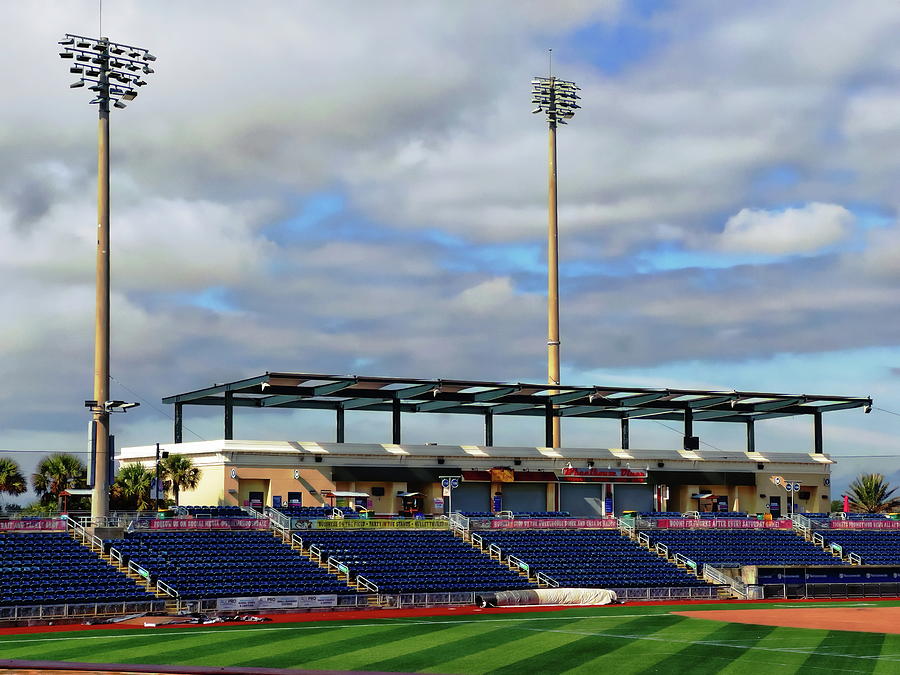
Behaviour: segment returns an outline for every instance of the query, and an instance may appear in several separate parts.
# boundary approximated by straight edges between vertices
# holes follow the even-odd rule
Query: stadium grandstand
[[[113,514],[102,522],[76,518],[7,520],[0,526],[0,620],[17,621],[158,611],[259,612],[473,604],[485,594],[553,591],[553,598],[585,597],[584,592],[607,590],[620,600],[829,597],[882,597],[900,592],[900,520],[828,513],[832,459],[822,452],[823,413],[870,406],[871,399],[753,392],[556,386],[451,380],[419,380],[269,373],[163,399],[175,406],[175,442],[161,449],[189,456],[202,473],[197,487],[180,491],[183,506],[161,513]],[[336,423],[334,439],[303,441],[234,440],[233,408],[333,409]],[[417,445],[402,442],[403,415],[422,412],[479,415],[486,432],[483,445]],[[570,448],[548,446],[553,418],[609,417],[620,420],[620,448]],[[809,452],[759,451],[755,446],[755,425],[767,419],[803,415],[812,421]],[[493,445],[493,423],[516,415],[544,417],[547,435],[544,446],[506,447]],[[681,423],[684,430],[681,449],[631,449],[628,425],[647,418]],[[391,413],[392,442],[346,443],[343,418],[347,411],[374,410]],[[184,405],[219,406],[224,410],[223,439],[191,443],[180,442]],[[693,425],[701,421],[742,424],[748,443],[742,451],[701,450]],[[117,461],[155,467],[156,446],[122,447]]]

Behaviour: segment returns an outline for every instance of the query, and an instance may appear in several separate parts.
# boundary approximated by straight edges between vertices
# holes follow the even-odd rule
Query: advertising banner
[[[660,528],[679,529],[792,529],[792,521],[788,519],[764,520],[733,518],[734,519],[709,519],[659,519],[656,525]]]
[[[556,478],[561,482],[594,482],[617,483],[633,483],[646,484],[648,476],[648,471],[625,468],[615,468],[603,469],[591,467],[584,468],[566,467]]]
[[[49,519],[21,520],[0,520],[0,531],[65,531],[66,527],[65,520]]]
[[[232,518],[228,519],[206,518],[176,518],[174,519],[156,519],[148,521],[139,522],[139,527],[145,527],[155,530],[208,530],[212,529],[251,530],[267,530],[271,522],[267,519],[253,518]]]
[[[615,518],[599,519],[558,518],[560,519],[491,519],[490,524],[490,529],[561,529],[584,528],[604,528],[613,529],[617,527],[617,522]]]
[[[850,520],[834,519],[829,521],[829,529],[875,529],[879,530],[900,529],[900,521],[894,520]]]
[[[319,529],[449,529],[449,522],[445,520],[400,519],[336,519],[332,520],[316,520],[314,528]]]
[[[260,598],[256,597],[237,597],[235,598],[221,598],[217,599],[217,609],[227,611],[251,611],[259,608]]]

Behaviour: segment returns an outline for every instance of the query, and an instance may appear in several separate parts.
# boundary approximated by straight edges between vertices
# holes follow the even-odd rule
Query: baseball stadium
[[[335,374],[286,370],[235,372],[223,383],[204,366],[198,382],[174,384],[159,403],[172,422],[170,442],[159,443],[149,434],[117,447],[110,418],[140,404],[112,399],[109,344],[126,340],[110,330],[110,112],[127,107],[152,73],[156,56],[142,47],[67,32],[59,42],[60,54],[99,110],[95,352],[88,444],[91,464],[83,482],[59,485],[59,502],[42,515],[6,514],[0,521],[0,673],[218,673],[284,675],[291,673],[728,673],[900,673],[900,516],[886,509],[855,509],[832,484],[832,470],[842,457],[826,452],[825,437],[835,412],[871,413],[874,403],[869,395],[567,383],[561,379],[556,132],[580,110],[578,85],[552,75],[533,78],[531,101],[549,132],[546,381],[509,381],[479,367],[479,379]],[[276,441],[257,437],[263,415],[311,413],[328,420],[327,432]],[[409,442],[439,421],[475,423],[480,444]],[[785,420],[806,430],[806,440],[789,447],[757,446],[757,430]],[[567,424],[615,424],[615,445],[566,442]],[[666,422],[678,435],[673,448],[633,443],[634,425]],[[118,508],[117,472],[145,478],[135,509]],[[701,428],[736,428],[740,448],[723,450],[701,440]],[[219,430],[212,439],[184,440],[193,413],[214,418]],[[347,420],[360,413],[380,413],[363,440],[348,440]],[[496,444],[495,429],[538,429],[530,445]],[[90,512],[67,508],[67,500],[90,507]],[[188,478],[174,479],[175,458]]]

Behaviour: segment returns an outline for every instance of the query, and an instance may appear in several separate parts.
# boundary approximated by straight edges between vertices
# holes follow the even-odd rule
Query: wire
[[[681,430],[672,427],[658,420],[651,420],[656,423],[676,433],[681,434]],[[706,441],[700,440],[700,444],[701,443],[714,449],[715,450],[724,452],[724,450]]]
[[[174,420],[174,416],[165,411],[165,410],[158,407],[153,403],[146,399],[119,380],[110,374],[110,379],[116,382],[120,386],[131,394],[156,411],[171,420]],[[191,429],[182,423],[182,428],[195,436],[202,441],[207,440]]]
[[[873,407],[873,411],[874,410],[887,413],[895,416],[900,417],[900,413],[898,413],[893,411],[878,407]]]

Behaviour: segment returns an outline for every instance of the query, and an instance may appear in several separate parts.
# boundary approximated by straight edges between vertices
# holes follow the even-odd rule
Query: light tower
[[[109,416],[111,412],[124,411],[123,402],[109,400],[110,313],[109,160],[109,125],[110,107],[122,109],[137,96],[137,89],[147,84],[143,77],[154,72],[149,63],[157,59],[146,49],[109,41],[107,37],[93,38],[68,33],[59,43],[63,48],[59,57],[73,61],[69,71],[81,77],[69,87],[74,88],[86,87],[94,94],[91,103],[98,105],[99,116],[98,135],[98,212],[96,266],[96,302],[93,400],[85,402],[92,414],[91,437],[96,439],[93,445],[94,484],[91,510],[93,520],[108,516],[109,496]]]
[[[532,112],[536,114],[545,113],[549,128],[548,251],[548,328],[547,345],[548,367],[548,384],[560,385],[559,290],[558,285],[558,221],[557,198],[557,158],[556,135],[557,125],[565,125],[580,107],[576,102],[580,97],[575,93],[581,89],[573,82],[551,77],[535,77],[532,81],[532,102],[537,106]],[[552,447],[561,447],[560,424],[559,417],[554,416],[552,422]]]

